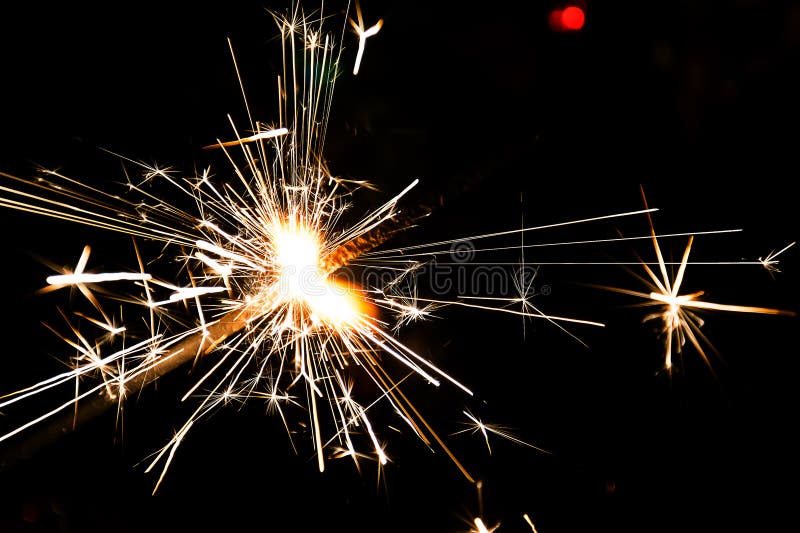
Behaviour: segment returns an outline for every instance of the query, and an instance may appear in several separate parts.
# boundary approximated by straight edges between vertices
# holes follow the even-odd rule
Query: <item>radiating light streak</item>
[[[236,146],[242,144],[271,139],[289,134],[289,130],[286,128],[278,128],[257,133],[253,135],[242,138],[232,141],[227,141],[225,142],[219,141],[215,144],[209,145],[203,147],[204,150],[226,147]]]
[[[145,281],[153,279],[150,274],[141,274],[133,273],[119,272],[117,273],[80,273],[48,276],[45,281],[50,285],[69,285],[99,283],[114,281]]]
[[[428,243],[408,246],[403,248],[399,248],[366,252],[361,256],[366,257],[373,257],[396,253],[403,253],[424,248],[439,247],[461,242],[466,242],[484,239],[518,234],[527,232],[564,227],[593,222],[602,221],[643,214],[658,211],[657,207],[648,209],[622,212],[554,223],[511,230],[467,236]]]
[[[470,252],[474,253],[483,252],[493,252],[511,250],[520,250],[541,248],[614,243],[619,243],[638,240],[648,240],[653,239],[651,235],[639,236],[593,239],[550,242],[509,246],[503,246],[480,248],[471,248]],[[667,238],[685,236],[710,235],[717,235],[742,232],[742,229],[725,229],[723,230],[716,230],[662,234],[658,235],[659,238]],[[404,252],[392,257],[403,257],[405,261],[409,261],[409,257],[429,256],[433,257],[441,255],[452,254],[450,249],[426,252],[408,253]],[[609,263],[578,262],[570,263],[552,262],[556,265],[567,264],[613,264]],[[727,264],[756,264],[763,265],[762,261],[754,262],[738,261]],[[453,242],[470,242],[478,237],[467,237]],[[389,261],[392,259],[381,256],[380,261]],[[524,235],[525,228],[516,231]],[[481,264],[470,260],[467,264]],[[437,263],[444,264],[448,263],[437,260]],[[725,264],[719,262],[709,264]],[[538,262],[532,264],[547,264]],[[363,255],[370,258],[369,254]]]

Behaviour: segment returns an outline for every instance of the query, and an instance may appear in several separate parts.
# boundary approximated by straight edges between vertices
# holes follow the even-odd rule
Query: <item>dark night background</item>
[[[739,235],[697,238],[692,260],[752,260],[797,239],[798,68],[800,64],[800,3],[756,1],[587,2],[583,31],[557,34],[548,27],[547,14],[558,2],[483,3],[364,1],[366,24],[384,17],[385,28],[368,42],[360,76],[346,72],[337,84],[326,152],[334,173],[372,180],[388,193],[421,179],[409,202],[445,201],[420,229],[399,237],[398,245],[519,227],[521,213],[531,226],[640,208],[639,184],[644,185],[659,233],[744,227]],[[474,388],[477,398],[466,404],[487,421],[514,426],[517,435],[553,452],[550,456],[495,438],[490,458],[478,437],[455,435],[447,440],[484,486],[483,517],[502,532],[530,530],[521,517],[528,512],[541,533],[568,531],[768,531],[796,520],[796,318],[709,314],[704,329],[724,360],[712,357],[713,373],[690,347],[672,378],[660,373],[662,347],[633,299],[589,288],[586,283],[640,288],[636,279],[619,267],[543,266],[537,282],[552,290],[535,301],[544,310],[604,321],[606,329],[573,328],[589,349],[542,322],[523,326],[517,317],[445,308],[436,321],[407,328],[401,338]],[[431,454],[411,435],[384,430],[392,462],[379,483],[371,462],[360,476],[348,461],[329,462],[325,474],[318,473],[308,439],[298,434],[299,456],[294,456],[279,419],[264,416],[261,406],[224,410],[197,426],[181,448],[159,494],[150,496],[154,480],[138,463],[165,441],[184,419],[175,399],[186,389],[186,373],[179,370],[127,407],[124,443],[116,442],[113,416],[103,417],[0,475],[0,531],[361,531],[467,531],[480,510],[476,493],[442,453]],[[264,2],[199,3],[146,1],[126,4],[26,3],[0,9],[0,170],[27,176],[40,164],[102,185],[122,180],[120,165],[97,147],[190,172],[212,162],[220,175],[226,168],[222,159],[199,148],[229,134],[227,112],[243,125],[244,113],[225,38],[232,37],[254,116],[266,122],[274,118],[274,76],[280,60],[275,27],[263,8],[285,8]],[[3,210],[2,268],[6,300],[0,354],[0,391],[6,392],[61,368],[53,359],[63,348],[39,322],[55,320],[54,306],[68,304],[66,294],[34,296],[49,271],[37,258],[73,265],[84,243],[96,245],[90,266],[129,264],[127,239]],[[798,254],[796,247],[785,253],[775,280],[760,266],[690,267],[683,291],[705,290],[710,301],[797,309]],[[412,384],[407,390],[444,436],[459,428],[463,398],[455,389]],[[649,242],[528,252],[530,261],[629,261],[653,255]],[[644,217],[527,236],[530,242],[646,233]],[[685,240],[663,240],[664,251],[679,260]],[[358,41],[348,33],[344,62],[351,66]],[[0,457],[18,441],[0,443]]]

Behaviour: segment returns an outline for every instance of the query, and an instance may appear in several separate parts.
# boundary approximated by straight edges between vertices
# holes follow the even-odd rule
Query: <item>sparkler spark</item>
[[[491,456],[492,450],[489,440],[489,433],[493,434],[517,444],[525,446],[546,454],[550,454],[550,452],[539,447],[524,441],[512,434],[510,428],[502,425],[485,423],[468,411],[465,410],[463,413],[470,421],[467,428],[456,432],[455,434],[470,432],[474,434],[480,433],[483,437],[488,451]]]
[[[357,22],[350,18],[349,22],[354,29],[359,38],[359,42],[357,54],[353,70],[353,75],[358,75],[365,48],[367,39],[377,34],[383,26],[383,19],[379,19],[377,23],[370,27],[365,29],[363,18],[359,2],[356,1],[355,5],[358,22]]]
[[[781,272],[777,265],[778,265],[779,261],[777,257],[784,253],[797,243],[793,241],[777,252],[773,250],[763,258],[759,257],[758,260],[765,269],[774,277],[774,274]]]
[[[533,532],[534,533],[538,533],[538,532],[534,524],[527,513],[525,513],[524,515],[523,513],[523,518],[525,521],[530,527]]]
[[[497,530],[499,526],[499,524],[491,528],[488,528],[480,517],[476,517],[474,520],[475,527],[477,528],[470,533],[491,533]]]
[[[696,310],[795,316],[795,312],[769,308],[716,303],[700,300],[705,291],[681,294],[681,289],[689,261],[694,236],[689,236],[683,255],[674,278],[669,276],[652,220],[648,212],[648,221],[650,226],[651,238],[657,261],[660,277],[654,271],[648,263],[639,260],[647,275],[647,278],[636,276],[651,288],[650,292],[643,292],[618,288],[604,287],[609,290],[645,299],[644,305],[660,307],[660,311],[645,316],[643,322],[656,320],[662,323],[661,332],[665,340],[664,353],[664,368],[668,373],[672,370],[674,356],[680,354],[687,339],[709,367],[713,368],[703,345],[713,349],[713,345],[700,329],[705,323]],[[647,204],[642,191],[643,203]]]

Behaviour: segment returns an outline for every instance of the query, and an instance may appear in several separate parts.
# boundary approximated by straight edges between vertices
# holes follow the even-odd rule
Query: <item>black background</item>
[[[333,462],[320,475],[307,439],[298,435],[296,457],[278,418],[264,418],[261,406],[224,410],[192,430],[157,496],[149,496],[155,479],[139,463],[184,421],[175,398],[185,390],[186,374],[172,376],[127,408],[124,444],[115,439],[113,416],[101,419],[0,475],[0,531],[250,530],[255,531],[467,531],[478,513],[501,531],[526,531],[522,513],[531,515],[540,531],[766,531],[794,518],[796,463],[796,318],[716,313],[704,328],[724,360],[712,357],[713,373],[690,348],[671,378],[659,372],[663,348],[632,299],[585,287],[585,283],[641,288],[635,278],[619,267],[546,266],[537,278],[552,291],[536,301],[545,310],[604,321],[606,329],[572,328],[588,349],[546,324],[521,324],[519,318],[447,308],[437,320],[405,329],[401,338],[473,387],[477,398],[467,401],[457,390],[411,383],[408,391],[444,436],[458,429],[464,402],[487,421],[509,424],[523,438],[553,452],[550,456],[494,438],[491,457],[477,435],[446,438],[470,470],[484,482],[482,511],[475,491],[442,453],[431,454],[413,436],[384,430],[392,462],[378,481],[371,462],[358,474],[347,461]],[[524,5],[365,1],[367,25],[383,16],[385,28],[369,41],[359,77],[345,73],[337,85],[325,154],[335,174],[375,181],[387,194],[421,178],[408,203],[445,200],[420,230],[399,237],[398,245],[519,227],[521,214],[534,225],[641,208],[639,185],[643,184],[660,232],[744,228],[738,235],[697,239],[693,260],[753,260],[796,239],[797,68],[800,51],[800,7],[796,3],[737,0],[730,2],[591,2],[585,28],[573,34],[551,32],[546,20],[556,1]],[[267,122],[274,118],[274,75],[281,61],[274,26],[262,2],[214,4],[139,2],[122,6],[26,4],[0,10],[0,170],[27,176],[39,164],[104,184],[122,179],[119,163],[96,147],[191,172],[212,162],[221,174],[225,163],[199,148],[229,134],[228,113],[242,124],[245,116],[225,37],[232,38],[254,117]],[[54,306],[68,304],[66,295],[34,296],[49,271],[35,257],[73,265],[84,243],[96,246],[92,265],[124,263],[129,241],[86,229],[4,210],[2,268],[6,299],[0,379],[5,392],[56,369],[60,346],[38,322],[54,318]],[[690,266],[684,291],[706,290],[708,300],[797,309],[797,248],[787,251],[775,280],[760,266]],[[653,258],[649,242],[542,250],[541,261],[635,260],[635,254]],[[529,236],[529,242],[646,233],[645,218]],[[663,241],[672,260],[681,256],[684,240]],[[354,59],[357,39],[347,33],[345,63]]]

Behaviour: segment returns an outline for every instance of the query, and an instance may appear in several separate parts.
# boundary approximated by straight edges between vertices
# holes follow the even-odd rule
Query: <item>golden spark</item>
[[[778,257],[796,244],[794,241],[776,252],[773,250],[763,258],[759,257],[758,260],[765,269],[774,277],[774,274],[781,272],[777,265],[779,264]]]
[[[348,18],[349,22],[354,29],[359,38],[359,42],[357,54],[353,70],[353,75],[358,75],[365,48],[367,39],[377,34],[383,26],[383,19],[379,19],[377,23],[370,27],[365,29],[365,27],[359,2],[357,0],[355,4],[358,23],[351,18]]]
[[[645,292],[609,287],[604,288],[644,299],[646,306],[657,306],[660,310],[644,317],[643,322],[658,321],[662,324],[661,332],[665,340],[664,353],[664,368],[668,373],[672,370],[674,356],[681,353],[687,339],[710,368],[712,367],[704,346],[713,350],[713,345],[701,330],[704,322],[697,311],[719,311],[776,315],[795,316],[795,312],[761,307],[725,304],[700,300],[705,291],[699,291],[682,294],[681,290],[687,269],[694,236],[689,237],[675,277],[670,276],[660,247],[651,216],[647,213],[652,242],[656,257],[659,276],[649,264],[640,260],[640,264],[644,268],[647,278],[639,277],[651,290]],[[642,191],[642,196],[646,207],[647,203]]]

